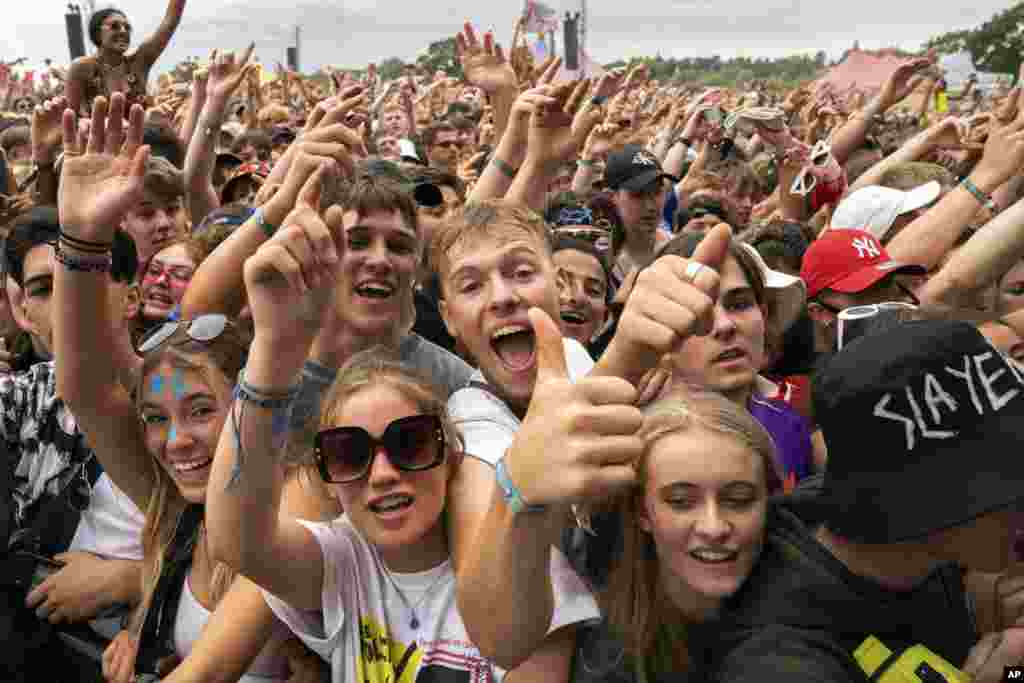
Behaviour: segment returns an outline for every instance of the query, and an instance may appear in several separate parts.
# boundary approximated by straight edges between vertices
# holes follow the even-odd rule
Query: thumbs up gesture
[[[719,224],[705,236],[690,259],[672,255],[662,256],[640,272],[626,302],[614,337],[592,374],[620,377],[633,384],[638,383],[647,371],[656,366],[662,355],[677,351],[682,343],[692,335],[704,336],[710,333],[714,323],[714,308],[718,293],[720,268],[728,254],[732,238],[731,230],[727,224]]]
[[[537,360],[537,376],[532,398],[521,427],[505,456],[505,464],[510,477],[526,503],[531,505],[571,503],[603,496],[633,484],[636,475],[631,463],[643,452],[643,441],[636,434],[643,420],[642,414],[633,405],[638,395],[634,385],[615,377],[587,377],[574,384],[569,379],[562,336],[557,324],[542,310],[533,307],[528,314],[534,331]]]

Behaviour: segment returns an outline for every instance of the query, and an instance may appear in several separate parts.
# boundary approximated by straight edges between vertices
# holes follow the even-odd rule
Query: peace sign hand
[[[142,145],[144,110],[138,103],[131,107],[127,133],[124,129],[125,96],[121,93],[114,93],[109,106],[105,97],[99,97],[94,101],[88,138],[79,133],[76,112],[66,108],[63,117],[63,140],[64,158],[58,195],[58,207],[62,229],[70,235],[84,240],[106,243],[112,241],[115,228],[129,208],[142,199],[143,181],[150,148]]]

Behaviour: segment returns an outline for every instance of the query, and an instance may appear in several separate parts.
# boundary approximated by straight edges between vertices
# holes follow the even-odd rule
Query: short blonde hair
[[[429,265],[439,276],[442,298],[444,294],[445,279],[451,264],[450,255],[455,249],[471,244],[492,240],[505,243],[526,235],[537,240],[549,256],[552,233],[549,227],[539,215],[526,207],[499,200],[486,200],[467,205],[442,227],[434,232],[429,249]]]

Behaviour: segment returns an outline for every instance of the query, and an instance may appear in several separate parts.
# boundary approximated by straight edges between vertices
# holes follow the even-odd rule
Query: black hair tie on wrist
[[[96,253],[106,253],[111,251],[113,247],[113,242],[104,243],[84,240],[67,234],[61,229],[59,232],[59,238],[73,248],[82,251]]]

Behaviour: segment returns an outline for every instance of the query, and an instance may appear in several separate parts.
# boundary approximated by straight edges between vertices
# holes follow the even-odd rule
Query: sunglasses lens
[[[207,342],[215,339],[223,333],[227,323],[227,317],[221,314],[209,314],[197,317],[193,320],[188,329],[188,336],[195,341]]]
[[[433,415],[419,415],[397,420],[389,426],[383,438],[390,461],[397,467],[404,470],[419,470],[426,469],[438,464],[441,444],[437,436],[440,430],[439,420]]]
[[[342,428],[323,432],[317,435],[317,447],[327,481],[338,483],[350,482],[361,478],[365,473],[371,457],[371,447],[368,436],[364,430],[357,428]]]
[[[140,343],[139,350],[140,353],[146,353],[161,345],[164,342],[178,329],[179,324],[176,322],[169,322],[164,324],[155,330],[146,338]]]

